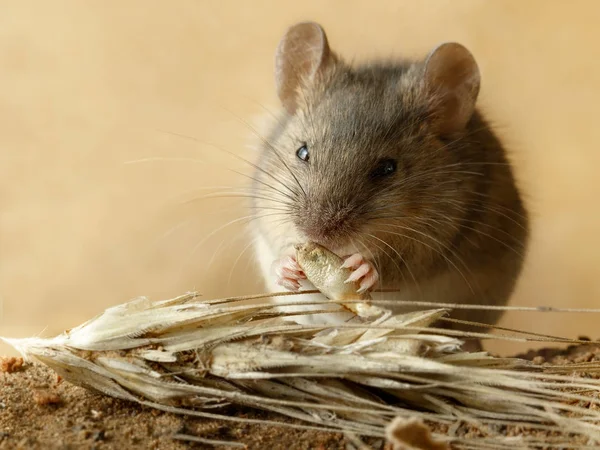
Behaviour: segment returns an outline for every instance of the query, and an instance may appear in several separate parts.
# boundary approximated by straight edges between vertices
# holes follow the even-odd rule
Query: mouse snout
[[[296,221],[297,228],[310,240],[326,246],[336,245],[344,243],[347,239],[352,230],[351,219],[351,211],[349,207],[335,208],[329,205],[326,207],[315,207],[315,205],[311,205],[306,212],[306,214],[300,215]]]

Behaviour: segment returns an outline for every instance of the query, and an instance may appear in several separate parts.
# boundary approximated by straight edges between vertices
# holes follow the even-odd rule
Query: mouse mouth
[[[341,257],[345,257],[358,253],[362,253],[356,245],[352,243],[347,243],[349,244],[346,244],[329,248],[330,251],[336,254]]]
[[[302,243],[312,242],[322,246],[341,257],[344,256],[348,256],[355,253],[360,253],[359,248],[350,236],[324,236],[321,234],[300,233]],[[304,244],[296,244],[295,247],[301,246]]]
[[[324,247],[337,254],[341,253],[346,254],[350,250],[356,251],[356,245],[354,245],[354,237],[359,237],[357,233],[356,224],[350,207],[340,207],[338,204],[335,208],[331,207],[324,208],[318,207],[309,208],[304,215],[299,215],[294,219],[297,235],[307,241],[312,241]]]

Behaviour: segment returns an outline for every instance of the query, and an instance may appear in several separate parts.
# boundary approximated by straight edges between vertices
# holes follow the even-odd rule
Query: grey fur
[[[464,129],[441,136],[436,127],[439,97],[428,90],[424,80],[425,60],[370,63],[351,67],[332,54],[333,63],[297,88],[297,109],[290,115],[285,109],[263,143],[254,188],[256,193],[266,194],[269,190],[263,183],[275,186],[287,195],[277,194],[279,201],[255,200],[253,206],[257,215],[272,207],[283,208],[282,217],[285,223],[275,225],[266,219],[257,219],[258,232],[278,255],[291,240],[311,239],[333,249],[362,240],[381,275],[382,287],[406,290],[426,298],[467,303],[506,304],[521,271],[529,233],[529,220],[503,146],[480,112],[476,110]],[[374,180],[369,174],[385,157],[398,160],[398,172],[389,179]],[[500,314],[489,312],[482,316],[456,316],[464,319],[496,321]],[[306,143],[311,156],[307,163],[298,159],[295,152]],[[382,241],[369,238],[369,233]]]

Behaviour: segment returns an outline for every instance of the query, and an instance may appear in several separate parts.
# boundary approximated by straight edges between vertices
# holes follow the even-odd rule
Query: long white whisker
[[[195,137],[178,133],[166,131],[158,130],[165,133],[185,139],[187,139],[216,149],[228,154],[252,167],[252,168],[261,172],[276,182],[289,191],[293,198],[296,196],[296,192],[283,182],[275,177],[270,173],[265,170],[256,164],[244,158],[233,152],[227,150],[215,144],[203,141]],[[230,110],[229,112],[235,116]]]
[[[242,257],[249,248],[255,243],[257,239],[253,238],[254,239],[250,239],[250,241],[242,250],[238,256],[234,261],[231,267],[228,278],[227,285],[229,286],[231,283],[232,277],[236,267]]]
[[[258,215],[252,214],[237,218],[226,223],[216,229],[207,235],[194,246],[191,251],[189,257],[188,255],[188,260],[194,255],[198,248],[202,245],[209,239],[213,236],[227,227],[232,225],[238,223],[245,221],[250,221],[269,216],[275,215],[279,215],[282,213],[264,213],[266,214]]]
[[[390,249],[399,257],[401,262],[403,263],[414,282],[416,288],[420,290],[417,280],[406,261],[399,252],[386,242],[383,240],[372,234],[366,233],[366,235],[382,243],[388,247]],[[393,257],[391,261],[395,261]],[[400,272],[402,272],[399,267]]]
[[[430,245],[418,239],[408,235],[385,230],[379,230],[385,233],[396,235],[413,240],[418,243],[427,247],[439,254],[461,275],[471,292],[475,295],[476,293],[471,284],[465,275],[451,259],[447,257],[444,253]],[[472,273],[464,261],[454,251],[431,236],[427,234],[411,228],[402,226],[401,225],[385,224],[385,225],[404,229],[415,232],[431,239],[443,248],[449,251],[465,268],[472,277]]]

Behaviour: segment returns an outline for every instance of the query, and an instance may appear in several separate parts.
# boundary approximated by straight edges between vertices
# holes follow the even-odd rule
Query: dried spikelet
[[[419,420],[429,425],[473,424],[483,432],[474,437],[434,433],[430,440],[457,448],[535,448],[541,445],[534,437],[507,437],[496,431],[499,426],[520,426],[551,431],[555,435],[545,448],[577,448],[578,444],[600,445],[600,411],[587,405],[599,405],[600,380],[568,376],[569,367],[552,367],[551,373],[520,359],[492,357],[486,353],[468,353],[461,350],[462,340],[432,326],[449,311],[445,307],[397,315],[378,307],[379,313],[358,317],[341,325],[299,325],[293,317],[310,313],[295,310],[299,301],[272,303],[266,295],[253,297],[261,303],[248,304],[247,297],[203,301],[194,293],[154,303],[143,297],[109,309],[97,317],[54,338],[4,339],[29,359],[38,359],[70,382],[110,395],[167,411],[210,418],[339,431],[355,436],[386,437],[386,426],[396,418]],[[230,403],[270,411],[305,421],[306,425],[237,418],[219,414],[218,409]],[[585,371],[597,371],[599,366],[586,365]]]

